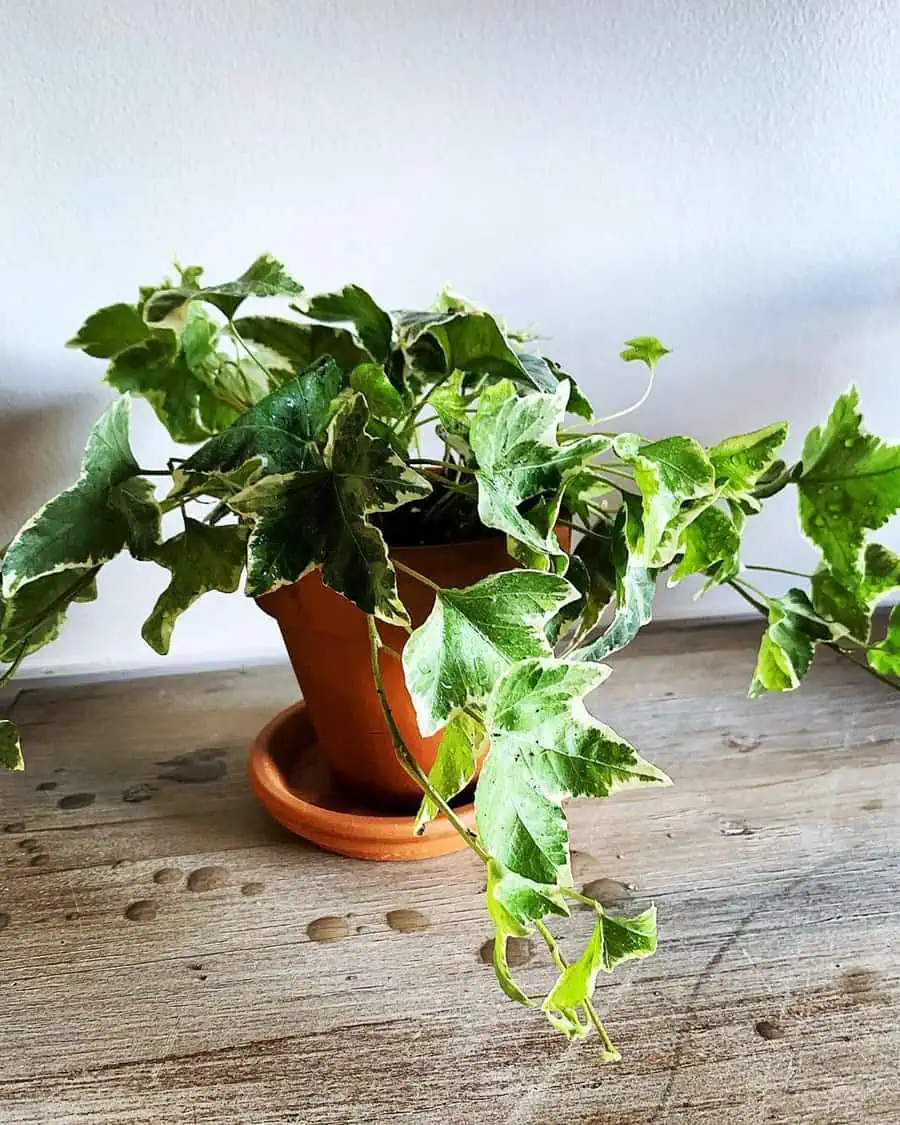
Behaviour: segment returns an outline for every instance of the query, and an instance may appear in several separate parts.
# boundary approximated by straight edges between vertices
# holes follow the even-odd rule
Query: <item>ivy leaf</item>
[[[326,323],[352,323],[363,345],[372,358],[383,363],[388,361],[392,347],[393,327],[390,315],[378,306],[368,292],[356,285],[347,285],[340,291],[311,298],[296,310],[312,319]]]
[[[233,325],[243,340],[263,348],[281,357],[294,374],[300,374],[324,356],[330,356],[343,371],[349,371],[358,365],[370,362],[371,357],[354,339],[350,332],[342,328],[316,324],[302,324],[282,318],[256,316],[237,319]]]
[[[532,921],[541,919],[548,914],[569,915],[568,909],[558,889],[546,887],[539,887],[507,870],[494,859],[488,859],[486,897],[488,910],[495,927],[495,938],[493,956],[494,969],[502,989],[509,998],[528,1007],[534,1006],[532,1001],[513,980],[507,958],[507,945],[509,937],[523,937],[533,930]]]
[[[741,541],[740,533],[732,519],[723,509],[712,506],[703,510],[684,530],[679,546],[683,555],[668,584],[673,587],[688,576],[699,573],[707,575],[708,580],[704,588],[727,581],[737,573],[740,567],[739,556]]]
[[[443,425],[462,429],[464,434],[468,434],[471,411],[464,387],[465,373],[456,369],[449,377],[435,387],[429,399],[429,404],[434,410]]]
[[[67,347],[81,350],[95,358],[112,358],[127,349],[148,339],[151,335],[137,307],[122,302],[101,309],[89,316],[74,337],[67,343]]]
[[[254,597],[297,580],[314,567],[321,566],[323,581],[367,613],[373,613],[389,624],[408,625],[410,621],[397,593],[396,578],[381,532],[368,520],[370,515],[391,510],[430,493],[430,485],[392,452],[388,443],[365,432],[368,412],[362,395],[344,399],[329,425],[325,451],[308,453],[305,468],[266,476],[252,484],[229,502],[235,512],[255,522],[248,546],[247,594]]]
[[[19,771],[24,770],[24,762],[18,730],[10,720],[0,718],[0,765],[10,770]]]
[[[607,606],[616,594],[618,577],[614,558],[611,522],[606,520],[597,520],[590,527],[591,534],[583,536],[570,558],[566,577],[578,590],[581,597],[578,603],[561,611],[569,618],[579,617],[578,636],[585,636],[595,627]]]
[[[583,465],[565,472],[563,482],[562,503],[565,508],[579,517],[586,526],[590,527],[596,518],[597,512],[604,504],[606,499],[613,490],[613,486],[601,477],[602,470],[601,466]]]
[[[56,639],[65,620],[68,609],[73,601],[90,601],[96,598],[95,572],[93,568],[75,568],[56,572],[26,583],[9,599],[0,597],[0,664],[14,665],[19,659],[38,650]]]
[[[24,525],[8,547],[2,563],[2,594],[9,599],[25,584],[58,572],[101,565],[119,553],[127,544],[135,557],[144,557],[150,545],[160,540],[160,513],[151,483],[137,476],[138,468],[129,445],[130,400],[124,397],[111,404],[90,432],[78,482],[47,503]]]
[[[597,662],[629,645],[643,626],[651,621],[658,572],[644,566],[629,553],[625,537],[626,516],[634,518],[631,508],[634,502],[626,499],[624,508],[613,524],[607,523],[608,541],[594,540],[580,544],[578,550],[590,569],[594,591],[595,606],[593,618],[584,633],[596,622],[603,607],[601,603],[612,588],[616,597],[616,610],[612,620],[601,635],[588,643],[579,645],[571,655],[571,660]],[[603,526],[598,524],[596,529],[599,533]]]
[[[188,305],[195,300],[201,300],[215,306],[230,320],[247,297],[299,296],[304,288],[288,274],[282,264],[267,253],[259,257],[234,281],[199,289],[191,285],[158,290],[148,297],[142,310],[146,325],[170,327],[183,323]],[[194,280],[200,274],[195,274],[190,280]]]
[[[818,614],[806,594],[797,588],[790,588],[783,597],[769,599],[769,624],[762,638],[755,673],[749,690],[750,698],[757,698],[768,691],[794,691],[811,666],[816,644],[831,638],[829,626]]]
[[[890,446],[864,430],[858,406],[858,393],[855,387],[838,398],[825,425],[811,429],[804,443],[802,458],[802,473],[797,482],[801,526],[808,538],[821,549],[826,563],[836,575],[857,573],[861,568],[865,531],[879,529],[900,507],[900,445]]]
[[[633,747],[588,713],[583,698],[606,679],[610,671],[606,666],[544,659],[525,659],[514,665],[498,682],[488,702],[487,725],[491,746],[476,789],[476,819],[480,837],[491,855],[516,874],[541,884],[564,885],[570,881],[568,831],[560,801],[577,796],[606,796],[622,787],[670,783],[665,774],[639,757]]]
[[[648,956],[655,952],[657,943],[656,914],[654,907],[633,919],[615,919],[608,917],[598,906],[598,917],[591,937],[582,955],[565,969],[543,1003],[542,1008],[551,1024],[571,1039],[587,1036],[591,1026],[584,1007],[593,996],[599,971],[611,972],[614,967],[623,960]],[[611,1058],[619,1058],[616,1052]]]
[[[656,338],[652,336],[639,336],[626,341],[624,350],[620,354],[620,358],[626,362],[637,361],[643,362],[652,373],[660,358],[671,353],[671,349],[667,348]]]
[[[382,366],[368,362],[354,368],[350,375],[350,383],[354,390],[361,392],[366,399],[371,413],[381,418],[392,419],[401,417],[407,409],[407,404],[399,392],[389,380]]]
[[[620,964],[627,960],[638,959],[655,954],[657,947],[657,919],[655,906],[650,908],[639,915],[631,918],[612,918],[598,906],[599,920],[603,933],[602,969],[609,974]]]
[[[343,375],[336,363],[328,358],[323,358],[307,371],[284,384],[239,417],[226,431],[211,438],[178,468],[174,475],[177,495],[195,494],[203,489],[203,475],[230,475],[251,460],[271,474],[285,474],[323,465],[319,446],[335,407],[335,400],[342,387]]]
[[[521,354],[514,347],[494,317],[488,312],[473,308],[451,310],[446,313],[421,313],[403,312],[396,315],[400,346],[409,354],[414,366],[429,371],[444,373],[459,370],[476,377],[488,375],[527,384],[545,394],[554,394],[560,380],[541,357]]]
[[[175,622],[202,594],[214,589],[229,594],[238,588],[246,557],[247,530],[239,525],[209,526],[186,517],[184,531],[156,547],[151,556],[152,560],[172,572],[170,583],[158,599],[142,630],[143,639],[160,655],[167,655]]]
[[[751,493],[776,462],[776,455],[788,437],[788,423],[778,422],[751,432],[728,437],[707,451],[714,468],[716,487],[724,498],[738,500],[753,500]],[[755,509],[759,510],[759,504],[756,500]]]
[[[647,443],[637,434],[620,434],[613,443],[616,454],[633,467],[635,478],[642,495],[643,520],[629,524],[636,532],[629,545],[638,562],[649,567],[659,567],[669,564],[677,550],[677,533],[702,509],[695,507],[685,508],[689,501],[710,501],[715,492],[715,475],[713,465],[701,445],[691,438],[678,436]]]
[[[428,776],[432,786],[448,801],[464,790],[473,777],[486,742],[486,734],[483,723],[461,710],[451,718],[444,730],[437,756]],[[430,797],[424,796],[415,821],[415,832],[420,835],[427,825],[439,812],[438,806]]]
[[[594,421],[594,411],[591,403],[573,376],[554,361],[548,357],[537,357],[545,363],[558,382],[565,381],[569,382],[571,389],[568,405],[568,410],[588,422]],[[527,368],[533,357],[523,355],[519,357]]]
[[[565,471],[583,463],[609,446],[609,440],[601,436],[590,436],[559,446],[556,432],[564,417],[569,390],[568,384],[562,382],[553,394],[529,394],[517,396],[513,384],[505,381],[488,388],[482,393],[470,430],[470,445],[477,459],[478,511],[482,524],[502,531],[536,551],[551,555],[564,554],[551,528],[544,534],[518,510],[522,502],[543,492],[554,492],[560,489]]]
[[[880,545],[872,543],[865,546],[863,574],[857,572],[836,574],[823,562],[812,576],[811,597],[817,613],[830,623],[833,633],[836,637],[847,636],[865,646],[870,639],[872,614],[878,599],[900,587],[900,556]]]
[[[485,702],[498,678],[512,665],[528,657],[549,656],[552,652],[545,627],[558,609],[578,596],[569,583],[556,575],[527,571],[510,571],[491,576],[467,588],[438,590],[430,616],[410,637],[403,650],[403,665],[407,687],[414,704],[420,731],[427,736],[442,728],[456,711]]]
[[[876,671],[883,675],[900,676],[900,606],[895,605],[891,612],[886,638],[879,644],[868,651],[868,663]]]
[[[238,410],[219,401],[208,374],[199,375],[190,367],[174,332],[161,330],[151,338],[116,355],[105,376],[105,382],[119,392],[139,395],[147,400],[174,440],[180,443],[196,443],[225,428],[239,416]]]

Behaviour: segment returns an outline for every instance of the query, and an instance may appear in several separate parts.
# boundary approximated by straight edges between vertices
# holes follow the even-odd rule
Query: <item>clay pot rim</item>
[[[403,844],[412,850],[419,843],[426,856],[432,847],[458,839],[455,829],[445,818],[438,818],[431,822],[424,836],[416,837],[413,832],[415,815],[343,812],[323,807],[303,798],[288,786],[282,770],[269,749],[272,742],[283,728],[295,722],[306,713],[306,704],[300,701],[280,712],[264,726],[254,740],[247,763],[249,779],[256,796],[274,817],[296,834],[305,835],[301,828],[307,828],[322,836],[327,836],[339,843],[341,839],[364,840],[375,850],[378,846]],[[457,810],[466,827],[474,828],[474,804]]]

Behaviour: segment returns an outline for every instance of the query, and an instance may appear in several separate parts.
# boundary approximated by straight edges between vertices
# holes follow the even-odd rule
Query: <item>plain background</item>
[[[39,504],[74,479],[86,430],[105,402],[100,363],[62,348],[87,313],[161,279],[173,257],[204,264],[211,281],[234,277],[264,248],[281,257],[312,292],[356,280],[391,307],[427,304],[445,281],[519,325],[534,325],[553,340],[546,349],[579,376],[602,414],[624,407],[643,390],[641,369],[615,358],[626,336],[653,332],[676,350],[662,365],[654,398],[628,424],[651,436],[688,432],[707,442],[783,417],[793,422],[792,453],[842,389],[855,379],[874,430],[899,439],[900,4],[837,0],[673,3],[669,0],[455,0],[215,0],[4,0],[0,25],[0,542]],[[128,671],[157,665],[138,631],[166,577],[153,567],[123,560],[102,575],[100,603],[76,607],[64,638],[31,660],[32,672]],[[277,630],[249,601],[212,595],[176,627],[171,666],[253,661],[279,653]],[[806,567],[813,556],[796,531],[792,497],[780,497],[747,537],[746,561]],[[661,615],[732,613],[742,609],[725,591],[697,605],[682,588],[660,597]],[[151,414],[137,410],[135,445],[143,462],[161,463],[169,446]]]

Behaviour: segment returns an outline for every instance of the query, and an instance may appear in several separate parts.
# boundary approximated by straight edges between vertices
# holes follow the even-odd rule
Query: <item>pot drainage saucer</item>
[[[340,792],[333,784],[327,765],[317,751],[314,732],[304,703],[300,702],[282,711],[264,727],[255,740],[249,755],[248,770],[251,785],[257,797],[270,814],[289,830],[327,850],[351,857],[372,860],[419,860],[444,855],[465,848],[464,842],[445,818],[440,817],[431,823],[420,838],[414,835],[415,816],[385,813],[361,806],[358,800]],[[474,804],[466,804],[456,810],[463,823],[474,830]]]

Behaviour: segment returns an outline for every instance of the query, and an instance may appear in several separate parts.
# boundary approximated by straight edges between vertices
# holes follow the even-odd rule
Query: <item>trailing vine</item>
[[[485,865],[487,906],[495,928],[494,964],[500,986],[513,1000],[533,1005],[509,971],[508,939],[536,932],[547,945],[558,976],[541,1004],[548,1021],[570,1038],[597,1032],[605,1059],[618,1058],[593,999],[598,974],[656,950],[656,911],[617,918],[573,887],[564,801],[573,796],[605,797],[624,787],[668,785],[668,777],[589,711],[586,701],[612,672],[606,660],[630,643],[651,618],[659,580],[729,586],[767,620],[749,694],[795,690],[821,646],[834,650],[893,690],[900,686],[900,608],[879,632],[872,620],[879,603],[900,588],[900,557],[870,538],[900,509],[900,446],[889,446],[864,430],[854,387],[838,398],[826,422],[808,433],[796,463],[781,459],[789,428],[783,421],[705,447],[685,434],[654,440],[608,427],[645,401],[666,348],[651,336],[628,340],[621,359],[645,365],[649,379],[631,409],[599,418],[576,380],[491,314],[445,291],[430,310],[387,312],[357,285],[313,298],[268,254],[231,282],[204,287],[199,267],[178,268],[178,281],[141,289],[136,302],[110,305],[89,316],[69,345],[108,363],[105,382],[120,394],[92,429],[78,480],[27,520],[3,553],[0,574],[0,682],[10,679],[25,658],[56,638],[72,603],[94,600],[101,567],[120,552],[167,569],[171,580],[146,619],[142,637],[164,655],[179,616],[210,589],[259,596],[319,568],[324,582],[354,603],[367,617],[373,678],[399,762],[424,792],[415,830],[444,815]],[[505,535],[513,568],[461,589],[444,588],[392,557],[391,547],[448,542]],[[795,489],[800,530],[820,554],[811,574],[741,560],[742,532],[770,496]],[[403,740],[382,681],[381,661],[400,659],[422,735],[442,733],[437,762],[427,776]],[[164,468],[141,468],[130,451],[129,418],[134,398],[146,400],[175,442],[197,447]],[[592,908],[595,928],[582,954],[567,961],[545,920],[568,915],[573,901]],[[435,605],[415,630],[397,590],[397,570],[429,586]],[[475,833],[459,820],[451,801],[472,782],[478,767]],[[24,764],[13,722],[1,720],[0,762],[16,770]],[[751,579],[759,571],[782,573],[793,582],[778,597],[764,594]],[[402,654],[383,644],[378,622],[408,630]],[[246,300],[280,299],[280,315],[242,314]],[[160,517],[180,510],[182,529],[164,540]]]

